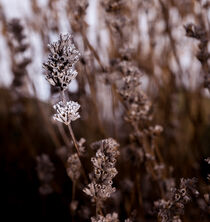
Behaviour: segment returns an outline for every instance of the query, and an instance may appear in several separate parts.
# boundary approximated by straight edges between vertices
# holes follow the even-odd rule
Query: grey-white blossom
[[[65,103],[62,101],[59,102],[53,106],[57,113],[53,115],[53,119],[63,123],[67,125],[69,125],[71,121],[75,121],[76,119],[80,118],[79,112],[78,111],[80,107],[80,106],[77,102],[71,101]]]

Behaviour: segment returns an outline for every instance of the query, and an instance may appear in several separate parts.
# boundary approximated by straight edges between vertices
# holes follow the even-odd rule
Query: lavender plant
[[[80,54],[74,45],[72,36],[68,34],[64,35],[61,34],[59,40],[49,45],[50,53],[47,62],[43,63],[43,67],[45,70],[45,76],[49,83],[56,87],[60,89],[63,101],[58,102],[54,107],[57,112],[53,118],[58,121],[68,125],[69,131],[79,156],[79,148],[75,137],[72,129],[70,123],[80,117],[79,113],[77,112],[80,106],[77,102],[70,101],[66,103],[65,95],[65,91],[68,87],[71,81],[76,78],[77,72],[74,66],[78,62]]]
[[[22,89],[24,93],[28,92],[26,81],[28,77],[28,72],[27,68],[30,63],[33,62],[31,58],[27,56],[27,54],[29,50],[29,43],[26,36],[25,32],[24,27],[20,19],[14,19],[10,20],[7,27],[8,35],[9,36],[8,41],[10,48],[11,55],[13,59],[12,60],[12,71],[14,75],[14,78],[12,84],[15,89],[20,93]]]
[[[181,216],[184,212],[184,208],[186,204],[192,200],[193,196],[198,197],[199,193],[196,188],[196,184],[197,180],[195,178],[191,179],[186,179],[182,178],[180,182],[180,186],[179,189],[173,188],[171,188],[171,191],[169,196],[169,200],[166,200],[162,199],[158,201],[155,202],[155,207],[159,210],[158,213],[158,217],[161,222],[170,222],[168,221],[177,222],[181,222]]]
[[[199,50],[196,56],[197,56],[197,58],[200,62],[202,64],[204,80],[204,87],[208,89],[210,92],[210,69],[208,61],[210,57],[210,52],[209,54],[208,48],[209,40],[208,31],[205,30],[204,24],[203,24],[200,26],[190,23],[185,26],[184,25],[186,32],[186,36],[196,39],[199,41]]]
[[[112,179],[116,176],[117,172],[116,168],[115,167],[116,159],[119,154],[119,153],[118,149],[119,145],[114,139],[111,138],[103,140],[93,143],[92,146],[95,149],[97,149],[96,156],[91,159],[94,169],[93,173],[90,176],[91,182],[83,191],[92,198],[90,200],[96,204],[96,218],[92,218],[92,221],[115,221],[116,217],[116,214],[112,214],[114,219],[107,220],[103,219],[103,215],[102,211],[103,203],[106,199],[110,197],[112,193],[116,190],[112,185],[113,183]],[[106,218],[112,218],[111,214]]]
[[[3,82],[6,74],[3,64],[10,51],[10,64],[13,77],[11,90],[0,88],[1,102],[0,106],[1,122],[1,148],[2,164],[13,175],[5,178],[9,185],[15,174],[15,183],[20,183],[16,178],[19,174],[18,168],[30,165],[34,174],[34,162],[28,160],[37,158],[37,173],[40,184],[39,191],[46,197],[33,199],[33,194],[30,199],[40,210],[40,202],[44,205],[39,217],[48,216],[56,220],[69,221],[118,222],[130,217],[126,221],[159,221],[176,222],[193,220],[207,222],[210,209],[209,180],[209,123],[209,101],[208,90],[203,90],[203,83],[206,88],[210,88],[209,71],[209,18],[208,14],[210,5],[207,1],[169,1],[163,0],[151,1],[102,0],[96,3],[97,17],[97,28],[93,30],[88,18],[95,1],[83,0],[79,1],[73,0],[59,1],[51,0],[45,1],[31,0],[31,13],[26,24],[37,38],[31,37],[28,45],[21,20],[8,20],[4,4],[0,2],[0,44],[2,48],[0,64]],[[71,27],[71,32],[77,37],[83,52],[81,57],[71,35],[61,35],[56,42],[49,44],[49,57],[43,65],[45,78],[50,84],[52,97],[57,98],[54,107],[53,121],[49,121],[52,110],[51,105],[39,100],[35,90],[30,98],[28,95],[32,92],[33,82],[27,79],[27,72],[33,73],[36,59],[28,66],[32,58],[27,53],[27,49],[39,42],[45,52],[51,35],[57,35],[65,22],[66,27]],[[22,186],[14,186],[12,182],[12,191],[8,188],[9,197],[5,202],[10,204],[9,212],[14,212],[11,208],[16,197],[12,198],[15,190]],[[78,79],[78,91],[71,94],[68,90],[72,81],[77,77],[78,73],[82,73]],[[20,197],[27,195],[27,206],[23,209],[24,215],[28,212],[28,192],[24,191]],[[80,117],[80,104],[83,110],[83,117],[78,127],[76,122]],[[119,149],[114,139],[99,140],[113,136],[121,144]],[[84,147],[85,139],[76,140],[75,131],[79,139],[82,135],[87,141]],[[37,191],[37,176],[32,184]],[[43,149],[50,154],[38,156]],[[92,145],[93,149],[89,149],[89,143],[100,140]],[[49,157],[54,153],[54,166]],[[2,142],[10,134],[11,141]],[[27,96],[18,89],[27,89]],[[179,179],[194,177],[198,178],[198,183],[193,179]],[[186,37],[183,32],[183,24],[185,24]],[[5,42],[8,46],[9,51],[4,48]],[[34,77],[34,85],[39,79]],[[19,157],[13,161],[15,154]],[[73,192],[68,192],[70,186]],[[18,215],[20,209],[18,200]],[[194,52],[198,60],[194,59]],[[53,92],[60,92],[59,96]],[[92,171],[87,179],[91,167]],[[2,151],[5,146],[7,151]],[[26,181],[21,177],[21,181]]]
[[[65,104],[61,101],[60,102],[54,105],[53,107],[57,112],[57,114],[54,114],[53,118],[58,121],[63,123],[67,125],[69,125],[71,121],[75,121],[76,119],[80,118],[78,111],[80,107],[80,105],[76,102],[70,101]]]
[[[39,192],[43,195],[47,195],[53,192],[53,189],[51,184],[54,176],[53,174],[55,170],[54,164],[52,162],[47,154],[42,154],[42,155],[36,157],[37,166],[36,168],[38,177],[41,183],[39,190]]]
[[[76,76],[77,72],[74,68],[75,63],[78,61],[80,55],[72,41],[72,37],[68,35],[60,35],[60,39],[56,42],[49,45],[50,51],[47,62],[42,65],[46,71],[45,76],[49,83],[60,88],[63,100],[54,105],[53,108],[58,112],[52,117],[56,120],[63,123],[68,126],[69,130],[77,152],[69,157],[67,161],[67,172],[73,183],[72,205],[74,203],[75,189],[75,185],[80,176],[80,169],[82,165],[80,158],[80,150],[84,141],[81,141],[79,145],[75,138],[73,131],[70,124],[73,121],[81,117],[78,112],[80,105],[76,102],[70,101],[66,103],[65,96],[65,91],[70,83]],[[91,159],[94,166],[94,174],[90,176],[91,182],[83,191],[92,197],[91,200],[96,203],[96,218],[92,218],[92,221],[102,221],[100,220],[109,221],[118,221],[115,213],[112,215],[108,215],[103,219],[101,208],[102,208],[103,201],[110,197],[115,190],[112,186],[112,179],[116,176],[117,172],[115,165],[116,159],[119,154],[118,148],[119,144],[112,138],[93,143],[92,146],[97,148],[96,157]],[[99,212],[102,215],[98,215]]]
[[[74,202],[76,183],[80,176],[81,168],[82,164],[80,158],[80,143],[79,146],[74,134],[71,125],[71,121],[77,120],[80,116],[78,111],[80,106],[77,102],[71,101],[66,102],[65,95],[65,91],[68,87],[72,80],[77,76],[77,72],[74,67],[76,63],[79,59],[80,53],[76,48],[73,42],[72,36],[68,34],[64,35],[60,34],[60,39],[56,42],[49,44],[50,53],[48,57],[48,61],[42,64],[45,70],[45,76],[49,83],[56,87],[60,89],[62,100],[53,106],[57,113],[53,115],[53,119],[58,121],[67,125],[77,153],[72,154],[68,157],[66,166],[68,175],[71,179],[73,183],[72,192],[72,196],[71,209],[76,210],[75,200]]]

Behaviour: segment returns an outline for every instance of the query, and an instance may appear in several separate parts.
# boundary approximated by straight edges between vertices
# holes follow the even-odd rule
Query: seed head
[[[99,203],[97,204],[102,204],[103,201],[110,197],[112,193],[116,191],[116,189],[111,185],[113,184],[112,179],[116,176],[117,172],[116,168],[115,167],[116,159],[119,154],[119,153],[118,149],[119,145],[114,139],[110,138],[96,142],[91,145],[93,149],[97,149],[96,155],[91,160],[92,163],[94,168],[93,174],[91,179],[92,181],[87,187],[82,190],[88,195],[91,196],[91,201]]]
[[[65,90],[73,79],[77,76],[77,72],[74,68],[74,66],[79,59],[80,54],[78,50],[76,48],[73,42],[72,36],[68,34],[64,35],[60,34],[60,39],[56,42],[49,44],[49,47],[50,53],[48,57],[48,61],[45,63],[43,63],[43,68],[47,71],[43,74],[45,74],[46,78],[51,85],[59,87],[61,90]]]

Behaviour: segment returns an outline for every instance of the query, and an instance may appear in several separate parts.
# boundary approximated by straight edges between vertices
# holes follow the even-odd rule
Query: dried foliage
[[[9,88],[1,85],[0,92],[1,174],[6,177],[3,181],[3,203],[6,207],[7,221],[15,214],[15,219],[35,221],[56,221],[129,222],[133,221],[150,222],[156,221],[165,222],[198,221],[207,222],[210,214],[210,141],[210,53],[209,49],[210,31],[210,4],[204,0],[193,1],[187,0],[149,0],[145,1],[107,0],[94,1],[82,0],[48,0],[44,1],[32,0],[28,2],[29,15],[11,19],[4,3],[0,2],[0,59],[0,73],[3,84],[6,76],[10,76]],[[41,91],[45,93],[45,102],[40,99]],[[9,69],[5,69],[4,60]]]

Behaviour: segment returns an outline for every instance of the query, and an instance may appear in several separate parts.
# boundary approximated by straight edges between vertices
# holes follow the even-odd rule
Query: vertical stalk
[[[75,147],[78,154],[79,157],[80,155],[79,148],[74,134],[70,123],[69,122],[68,128],[72,139]],[[63,89],[61,92],[62,99],[64,103],[66,103],[65,92]]]
[[[78,144],[72,128],[70,122],[68,125],[68,130],[69,128],[70,135],[73,141],[74,145],[75,148],[79,158],[81,165],[81,169],[83,174],[86,181],[87,183],[88,181],[88,179],[86,175],[85,168],[80,158],[80,153]],[[63,91],[61,91],[61,94],[63,102],[66,103],[65,92]]]
[[[72,139],[77,152],[78,156],[80,156],[80,153],[78,145],[74,134],[70,123],[68,126],[68,128]]]

